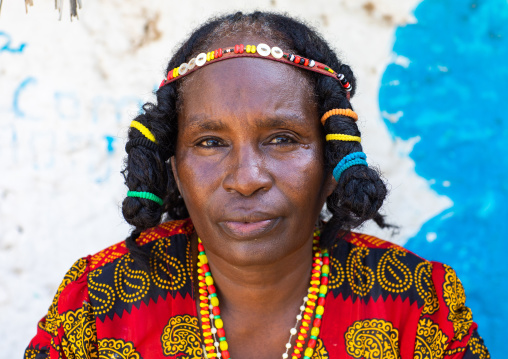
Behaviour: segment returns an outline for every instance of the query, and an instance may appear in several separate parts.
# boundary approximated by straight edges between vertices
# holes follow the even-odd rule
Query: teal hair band
[[[146,199],[153,201],[157,203],[162,206],[163,204],[163,200],[159,197],[152,193],[148,192],[128,191],[127,194],[128,197],[134,197]]]
[[[356,153],[351,153],[344,157],[336,166],[333,171],[333,176],[337,182],[338,182],[341,175],[345,170],[353,166],[358,165],[363,165],[368,166],[365,153],[361,152],[354,152]]]

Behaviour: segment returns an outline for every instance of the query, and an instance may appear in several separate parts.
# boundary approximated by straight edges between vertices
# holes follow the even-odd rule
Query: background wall
[[[126,191],[120,175],[127,127],[143,102],[154,99],[152,92],[159,84],[172,50],[192,29],[209,16],[238,9],[286,11],[304,19],[317,28],[352,67],[358,77],[358,93],[352,103],[359,114],[364,146],[370,163],[379,166],[392,188],[384,210],[391,221],[402,227],[395,237],[367,225],[363,230],[404,245],[427,258],[446,262],[456,269],[465,286],[470,307],[493,357],[501,356],[501,341],[508,316],[504,275],[508,274],[502,257],[507,248],[502,234],[506,233],[508,187],[503,180],[508,174],[507,144],[508,128],[504,98],[507,94],[508,4],[505,0],[333,0],[262,0],[255,3],[219,0],[194,0],[191,7],[173,1],[85,0],[78,21],[69,22],[68,3],[60,23],[52,0],[37,0],[26,16],[22,1],[4,1],[0,21],[0,335],[2,345],[1,358],[19,358],[36,329],[36,322],[44,315],[65,272],[76,259],[124,239],[130,230],[121,217],[120,205]]]

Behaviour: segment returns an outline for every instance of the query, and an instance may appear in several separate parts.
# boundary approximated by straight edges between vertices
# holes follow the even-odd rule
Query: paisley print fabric
[[[324,345],[323,341],[319,338],[318,338],[317,342],[312,359],[329,359],[328,353],[325,346]]]
[[[163,332],[161,339],[164,355],[169,356],[178,356],[181,358],[203,358],[203,353],[200,335],[200,330],[198,320],[195,316],[185,315],[183,316],[179,316],[171,317]]]
[[[99,359],[143,359],[136,351],[132,343],[124,341],[120,339],[107,339],[105,338],[100,340],[98,344],[99,346]]]
[[[420,297],[425,301],[425,305],[423,314],[432,314],[439,309],[439,303],[433,283],[431,278],[432,272],[432,265],[427,262],[422,262],[417,265],[415,272],[415,282],[417,291]]]
[[[443,294],[444,300],[449,311],[448,318],[453,324],[455,334],[454,338],[461,340],[468,332],[472,324],[472,313],[470,309],[465,306],[465,291],[460,281],[457,277],[454,270],[450,267],[444,264],[445,273],[445,281],[443,285]]]
[[[442,358],[448,338],[439,327],[438,325],[428,318],[421,318],[418,324],[414,357],[416,359],[425,359]]]
[[[123,242],[112,246],[94,255],[79,259],[65,276],[45,317],[39,322],[36,335],[30,343],[25,353],[25,358],[82,359],[203,358],[201,332],[193,292],[189,234],[194,233],[190,219],[163,223],[142,233],[137,241],[149,255],[148,265],[144,268],[133,260]],[[466,307],[464,290],[453,269],[443,264],[426,261],[401,247],[374,237],[356,233],[352,233],[336,243],[330,252],[329,292],[326,297],[321,329],[312,359],[354,358],[385,359],[413,358],[420,359],[454,358],[477,359],[490,359],[487,348],[479,335],[470,310]]]
[[[61,315],[62,327],[67,334],[65,338],[62,338],[61,346],[67,358],[85,359],[97,358],[97,344],[95,319],[90,309],[90,304],[84,301],[82,308],[75,311],[70,310]]]
[[[363,320],[357,321],[351,325],[345,335],[346,347],[347,352],[351,357],[360,359],[367,357],[374,359],[400,359],[400,352],[398,342],[399,337],[397,329],[393,327],[392,323],[379,319],[372,319],[370,320]]]

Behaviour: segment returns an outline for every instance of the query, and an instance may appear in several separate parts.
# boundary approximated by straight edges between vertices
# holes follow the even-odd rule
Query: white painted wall
[[[60,23],[52,0],[36,0],[26,15],[23,1],[4,0],[0,17],[0,333],[2,345],[1,358],[19,358],[35,331],[37,321],[44,315],[65,272],[76,259],[124,239],[130,230],[121,217],[120,205],[126,191],[120,176],[127,128],[142,102],[155,99],[151,92],[161,81],[166,64],[174,49],[191,30],[211,15],[240,9],[245,11],[255,9],[281,11],[303,18],[319,30],[352,66],[358,78],[358,93],[352,103],[359,114],[364,146],[370,163],[380,167],[391,186],[391,193],[384,209],[390,220],[402,226],[400,234],[392,239],[400,244],[417,232],[424,222],[452,204],[447,198],[439,197],[429,189],[429,184],[414,173],[414,164],[407,154],[418,139],[406,142],[391,139],[382,121],[378,106],[378,91],[381,76],[387,64],[393,60],[392,48],[395,28],[414,20],[411,13],[419,0],[379,0],[269,0],[244,2],[228,0],[193,0],[192,7],[180,2],[161,0],[144,1],[126,0],[85,0],[78,21],[68,21],[68,3]],[[366,231],[388,238],[367,225]]]

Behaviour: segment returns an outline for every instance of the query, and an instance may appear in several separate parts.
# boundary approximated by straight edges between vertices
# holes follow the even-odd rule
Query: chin
[[[282,236],[275,236],[277,237],[253,239],[245,241],[230,241],[227,246],[228,250],[221,252],[221,257],[229,263],[235,266],[258,266],[269,265],[281,262],[306,245],[307,241],[298,244],[293,241],[287,242],[281,240]]]

